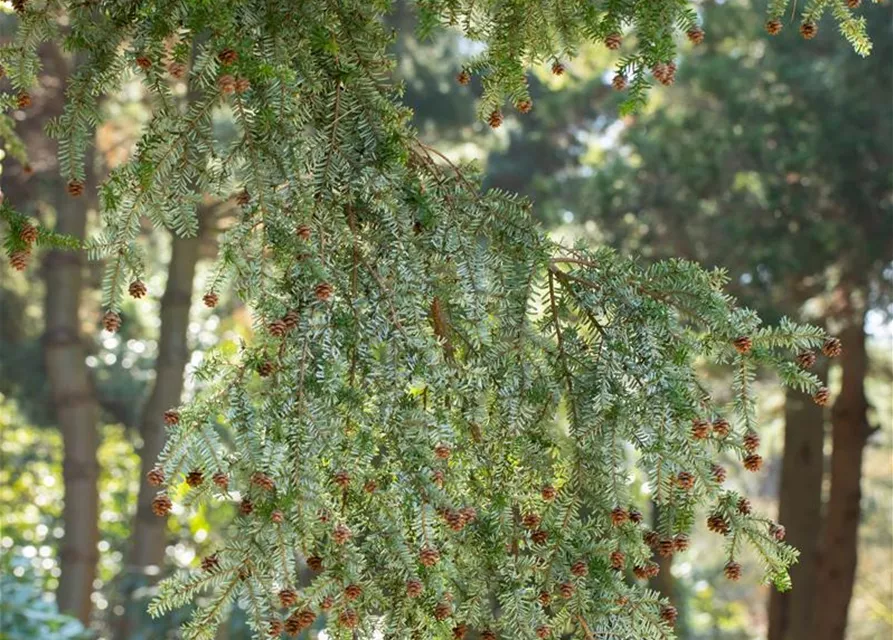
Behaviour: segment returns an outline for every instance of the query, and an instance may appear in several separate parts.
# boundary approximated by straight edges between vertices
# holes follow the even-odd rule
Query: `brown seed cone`
[[[622,34],[615,32],[609,34],[605,37],[604,42],[605,46],[610,50],[616,50],[620,48],[622,44]]]
[[[146,478],[149,485],[155,487],[161,486],[164,482],[165,478],[164,472],[160,467],[155,467],[147,473]]]
[[[152,63],[151,59],[145,56],[138,56],[135,61],[137,65],[140,69],[147,70],[152,67]]]
[[[555,61],[551,68],[552,73],[557,76],[562,76],[565,72],[565,68],[563,64],[559,61]]]
[[[551,485],[547,484],[542,487],[540,492],[541,496],[544,500],[549,501],[554,500],[557,494],[556,489]]]
[[[652,68],[652,74],[659,82],[664,83],[669,73],[667,65],[664,63],[656,63]]]
[[[227,65],[233,64],[238,58],[237,52],[228,48],[221,51],[218,55],[218,59],[222,64]]]
[[[674,548],[675,552],[684,552],[689,548],[690,542],[689,538],[686,534],[680,533],[675,536],[673,540]]]
[[[198,470],[192,470],[187,474],[186,478],[186,482],[190,487],[195,488],[201,485],[204,479],[202,471]]]
[[[185,76],[187,69],[186,65],[183,63],[174,61],[176,62],[171,62],[168,66],[168,71],[172,77],[177,79],[181,79]]]
[[[17,105],[19,109],[26,109],[32,105],[32,99],[29,93],[25,92],[20,92],[17,97]]]
[[[686,491],[690,490],[694,487],[695,481],[695,477],[692,473],[685,471],[680,471],[677,475],[676,481],[679,487]]]
[[[271,491],[275,488],[275,484],[272,478],[264,472],[254,472],[251,477],[251,483],[265,491]]]
[[[29,223],[25,223],[19,231],[19,238],[26,244],[32,244],[39,238],[39,232],[37,227]]]
[[[747,336],[742,336],[735,339],[733,343],[736,350],[741,354],[745,354],[749,353],[752,348],[753,344],[752,339]]]
[[[745,497],[741,497],[738,501],[736,507],[738,512],[743,515],[748,515],[752,513],[752,506],[749,500]]]
[[[216,472],[212,477],[213,483],[219,488],[223,490],[227,490],[229,485],[229,480],[228,475],[222,472]]]
[[[546,543],[548,539],[548,532],[542,529],[538,529],[533,531],[531,535],[531,539],[534,543],[542,545]]]
[[[811,22],[805,22],[801,24],[799,31],[802,37],[808,40],[813,39],[817,34],[818,29],[816,24]]]
[[[813,396],[813,400],[817,405],[821,406],[825,406],[828,402],[830,398],[830,390],[826,387],[821,387]]]
[[[285,588],[279,591],[278,596],[281,606],[287,608],[293,607],[298,602],[298,594],[293,588]]]
[[[440,559],[440,554],[438,550],[432,547],[426,545],[419,551],[419,560],[422,565],[429,567],[436,565]]]
[[[490,629],[486,629],[481,632],[481,637],[480,635],[481,640],[497,640],[497,636],[495,632]]]
[[[363,491],[369,494],[371,494],[375,492],[377,488],[377,484],[375,480],[369,479],[364,483],[363,487]]]
[[[312,231],[311,227],[305,224],[302,224],[297,227],[296,234],[302,241],[306,242],[310,240],[312,235]]]
[[[711,514],[707,520],[707,525],[709,530],[722,535],[725,535],[729,532],[730,528],[729,524],[723,516],[719,514]]]
[[[269,637],[277,637],[281,635],[284,629],[284,623],[279,619],[273,619],[269,621],[268,632]]]
[[[180,416],[177,410],[172,408],[165,411],[163,415],[163,421],[166,426],[172,426],[177,425],[180,421]]]
[[[583,577],[588,575],[588,567],[587,563],[583,560],[578,560],[571,566],[570,571],[572,575],[579,577]]]
[[[559,593],[563,598],[568,599],[574,595],[575,591],[575,584],[568,582],[559,585],[558,589]]]
[[[488,125],[492,128],[499,128],[503,122],[503,115],[499,109],[494,109],[490,114],[487,119]]]
[[[630,507],[628,511],[628,516],[630,521],[635,524],[640,524],[643,520],[643,514],[639,510],[634,507]]]
[[[645,570],[647,578],[653,578],[660,574],[660,567],[657,562],[650,561],[645,564]]]
[[[412,580],[407,581],[406,586],[406,593],[407,597],[412,598],[418,597],[422,594],[424,587],[422,582],[413,578]]]
[[[343,489],[347,489],[351,482],[351,477],[349,473],[345,471],[338,471],[333,476],[333,482]]]
[[[235,79],[232,75],[226,74],[218,78],[218,87],[222,94],[226,95],[234,93],[235,89]]]
[[[297,614],[299,620],[304,627],[309,627],[313,624],[317,617],[314,611],[306,607],[301,609]]]
[[[850,9],[854,9],[858,8],[861,4],[861,0],[846,0],[846,4]]]
[[[522,525],[529,529],[534,529],[538,527],[541,521],[541,517],[537,514],[528,512],[522,516]]]
[[[781,31],[783,26],[781,21],[777,19],[769,19],[765,25],[765,29],[769,35],[777,35]]]
[[[344,596],[348,601],[353,600],[359,597],[362,593],[362,586],[355,584],[351,584],[344,588]]]
[[[249,204],[251,200],[251,196],[247,189],[244,189],[235,195],[235,202],[240,206],[245,206]]]
[[[84,184],[80,181],[76,180],[72,180],[67,183],[66,191],[69,195],[73,197],[78,197],[82,195],[84,191]]]
[[[246,516],[250,515],[253,512],[254,508],[253,502],[247,497],[241,500],[239,507],[239,511],[241,515]]]
[[[439,470],[435,470],[432,474],[432,481],[435,485],[439,486],[443,486],[444,480],[444,475],[443,471]]]
[[[466,70],[462,70],[457,74],[456,79],[459,84],[464,86],[469,84],[471,79],[470,73]]]
[[[214,292],[209,292],[203,295],[203,302],[207,308],[212,308],[216,307],[219,301],[219,296]]]
[[[152,510],[155,515],[161,517],[167,516],[170,512],[172,508],[172,502],[168,496],[162,494],[154,497],[152,504]]]
[[[442,621],[449,617],[452,613],[452,607],[450,603],[445,601],[440,601],[436,606],[434,610],[434,616],[437,621]]]
[[[707,420],[701,419],[696,419],[692,421],[691,433],[693,438],[698,439],[706,439],[710,435],[711,424]]]
[[[662,620],[666,622],[670,625],[674,625],[678,617],[678,613],[675,607],[668,605],[663,605],[660,611],[660,616]]]
[[[451,454],[451,448],[447,445],[441,443],[435,446],[434,453],[436,458],[445,460],[449,458]]]
[[[234,86],[235,92],[238,94],[242,94],[246,92],[250,89],[250,81],[246,78],[240,77],[236,79]]]
[[[724,467],[716,464],[711,464],[711,474],[715,482],[722,484],[725,480],[727,476],[727,473]]]
[[[698,26],[694,26],[687,30],[686,34],[690,42],[691,42],[695,45],[699,45],[703,42],[705,35],[704,31]]]
[[[714,420],[712,424],[712,429],[715,435],[720,438],[724,438],[728,436],[731,430],[730,423],[724,418],[721,417]]]
[[[321,611],[327,611],[331,609],[334,604],[334,600],[332,596],[326,595],[320,602],[319,607]]]
[[[201,559],[201,569],[208,573],[215,571],[219,568],[219,559],[217,554],[214,553]]]
[[[748,431],[745,435],[743,439],[743,445],[746,451],[750,452],[754,452],[759,447],[760,443],[760,437],[756,432],[752,431]]]
[[[271,521],[277,524],[284,522],[285,517],[283,511],[276,509],[271,514]]]
[[[314,555],[310,556],[306,559],[307,566],[313,571],[317,573],[321,572],[324,567],[322,558],[318,556]]]
[[[283,319],[276,319],[269,323],[268,328],[269,333],[276,338],[280,338],[286,335],[288,331],[288,326]]]
[[[515,106],[518,111],[523,114],[527,114],[531,111],[533,106],[532,101],[528,99],[524,99],[519,101]]]
[[[666,557],[672,556],[675,550],[675,544],[673,538],[664,538],[661,539],[658,547],[658,551],[661,556]]]
[[[618,506],[612,509],[611,516],[611,521],[614,526],[619,526],[628,521],[629,515],[626,509]]]
[[[730,561],[725,565],[724,570],[724,574],[726,578],[730,580],[735,581],[739,580],[741,573],[741,566],[738,562]]]
[[[292,330],[297,327],[300,319],[299,313],[295,310],[290,310],[283,316],[282,320],[285,324],[288,330]]]
[[[11,4],[13,8],[16,12],[20,14],[24,13],[27,5],[27,0],[12,0]]]
[[[796,360],[797,364],[803,369],[809,369],[813,366],[816,361],[816,353],[809,351],[798,354]]]
[[[842,345],[841,340],[835,337],[831,337],[826,340],[822,347],[822,352],[826,357],[835,358],[839,356],[842,352]]]
[[[147,293],[147,288],[145,284],[140,280],[136,280],[129,284],[128,291],[130,296],[136,299],[143,298]]]
[[[643,536],[643,540],[647,546],[654,550],[658,549],[660,538],[656,531],[647,531]]]
[[[546,591],[541,591],[538,596],[538,600],[542,606],[547,607],[551,602],[552,598],[550,593]]]
[[[647,571],[644,566],[635,566],[633,569],[633,574],[637,579],[644,580],[648,578]]]
[[[463,640],[467,633],[467,625],[461,623],[456,625],[452,629],[452,635],[455,640]]]
[[[621,73],[616,73],[612,80],[612,87],[617,91],[622,91],[626,89],[628,83],[625,75]]]
[[[263,362],[258,364],[256,368],[258,374],[262,377],[268,377],[274,373],[275,367],[273,363],[268,361]]]
[[[744,458],[743,463],[746,470],[753,472],[759,471],[762,466],[763,460],[759,454],[751,453]]]
[[[342,545],[348,541],[352,536],[352,532],[346,525],[342,524],[337,524],[333,530],[333,541],[338,545]]]
[[[116,313],[112,311],[107,311],[103,318],[103,325],[106,331],[111,332],[117,332],[121,325],[121,320],[120,316]]]
[[[11,253],[9,257],[9,263],[11,267],[17,271],[23,271],[27,266],[28,260],[30,256],[30,252],[26,250],[18,250]]]
[[[326,282],[322,282],[317,285],[314,290],[315,297],[321,302],[327,302],[331,297],[334,290],[332,285]]]
[[[775,523],[771,523],[769,527],[769,533],[778,541],[783,541],[786,535],[786,531],[785,527],[779,524]]]
[[[619,571],[623,570],[625,566],[625,554],[618,550],[614,550],[610,555],[610,562],[612,569]]]
[[[286,633],[291,636],[295,636],[299,634],[304,628],[296,614],[292,614],[286,619],[284,627]]]
[[[551,628],[545,625],[540,625],[542,626],[537,627],[535,632],[537,637],[542,639],[547,638],[551,636]]]

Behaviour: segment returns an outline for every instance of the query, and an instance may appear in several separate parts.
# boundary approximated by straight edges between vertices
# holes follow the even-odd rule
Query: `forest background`
[[[825,371],[835,398],[827,411],[789,396],[768,376],[759,379],[766,472],[729,478],[787,526],[788,540],[802,551],[791,594],[773,595],[749,573],[739,583],[721,580],[724,555],[706,532],[693,538],[691,551],[664,565],[655,586],[679,603],[681,638],[802,640],[822,625],[828,638],[875,639],[893,634],[893,334],[891,303],[893,219],[893,34],[889,1],[865,7],[875,52],[863,60],[831,29],[805,44],[792,27],[773,39],[763,32],[763,5],[739,0],[701,4],[706,42],[682,52],[675,84],[652,92],[646,110],[634,116],[619,116],[620,96],[611,88],[613,54],[601,47],[584,50],[556,76],[548,67],[530,71],[531,113],[511,113],[495,132],[479,121],[475,110],[476,80],[463,87],[455,78],[477,45],[447,31],[420,42],[412,36],[415,16],[400,2],[391,19],[400,34],[393,51],[422,139],[455,160],[476,159],[485,169],[487,185],[530,195],[536,217],[556,235],[610,245],[648,260],[678,255],[729,270],[734,295],[772,321],[786,315],[842,332],[846,354]],[[120,334],[99,333],[101,266],[63,252],[42,253],[40,267],[21,272],[0,268],[0,492],[3,507],[0,536],[0,638],[170,638],[188,611],[153,620],[143,613],[158,577],[199,560],[227,513],[177,513],[166,522],[144,517],[139,505],[143,470],[153,462],[164,432],[158,416],[194,391],[189,372],[210,348],[234,351],[251,334],[250,316],[235,296],[223,294],[216,309],[202,305],[203,286],[219,235],[233,220],[233,202],[206,202],[198,238],[178,240],[145,227],[155,263],[147,298],[127,302]],[[80,199],[67,198],[43,124],[62,110],[65,83],[76,61],[46,46],[44,71],[27,119],[18,118],[17,129],[29,148],[28,164],[4,156],[0,187],[42,221],[74,236],[89,236],[97,227],[95,188]],[[128,157],[148,113],[138,81],[104,100],[105,122],[96,134],[91,186]],[[63,491],[75,496],[88,485],[99,485],[99,521],[84,524],[76,499],[63,511]],[[64,556],[99,568],[92,582],[76,571],[60,582],[59,560]],[[221,632],[221,639],[249,637],[237,614]],[[0,38],[9,38],[16,18],[0,11]],[[89,456],[99,457],[98,476],[77,472]],[[231,123],[223,112],[215,124],[224,134]],[[712,381],[719,393],[728,381],[717,374]]]

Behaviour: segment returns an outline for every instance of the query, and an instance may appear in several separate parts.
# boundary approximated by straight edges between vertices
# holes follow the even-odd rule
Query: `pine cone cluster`
[[[690,543],[689,538],[686,534],[680,533],[675,536],[673,540],[674,546],[674,550],[679,553],[686,551],[689,547]]]
[[[612,509],[611,514],[611,521],[614,526],[620,526],[627,522],[629,518],[629,515],[626,509],[618,506]]]
[[[137,299],[143,298],[147,293],[147,288],[145,284],[140,280],[136,280],[131,282],[128,289],[129,295],[134,298]]]
[[[275,484],[272,478],[264,472],[254,472],[251,477],[251,483],[265,491],[271,491],[275,488]]]
[[[692,437],[696,439],[705,439],[709,437],[711,425],[707,420],[698,418],[698,419],[693,420],[691,430]]]
[[[415,598],[419,597],[422,593],[424,587],[422,582],[416,579],[413,579],[406,582],[406,594],[408,598]]]
[[[727,520],[720,514],[711,514],[707,520],[707,526],[710,531],[724,535],[726,535],[730,530],[730,526]]]
[[[760,455],[755,453],[751,453],[746,456],[743,461],[744,466],[746,470],[753,472],[759,471],[762,466],[763,460]]]
[[[361,595],[363,590],[361,586],[356,584],[349,584],[344,590],[344,596],[348,601],[357,599]]]
[[[657,576],[661,570],[657,563],[649,561],[645,565],[639,566],[635,566],[633,569],[633,573],[636,578],[642,580],[646,580]]]
[[[733,561],[729,561],[724,568],[724,574],[727,579],[734,581],[740,580],[742,568],[740,564]]]
[[[749,430],[745,435],[743,439],[743,445],[746,451],[753,452],[759,448],[760,442],[760,437],[755,431]]]
[[[605,37],[604,42],[605,46],[610,50],[616,50],[620,48],[622,44],[622,34],[615,32],[609,34]]]
[[[190,487],[195,488],[199,486],[203,483],[204,478],[203,473],[199,470],[192,470],[187,474],[186,478],[186,482]]]
[[[666,86],[672,85],[675,81],[675,75],[677,68],[675,63],[671,61],[667,63],[658,63],[652,67],[652,73],[657,80],[662,84]]]
[[[489,126],[495,129],[500,127],[503,122],[503,116],[502,112],[498,109],[494,109],[488,117],[487,121]]]
[[[160,467],[155,467],[147,473],[146,478],[149,485],[156,487],[160,486],[164,483],[165,477],[164,471]]]
[[[223,490],[227,490],[229,485],[229,480],[228,475],[222,472],[216,472],[212,477],[213,483],[219,488]]]
[[[152,510],[155,515],[161,517],[167,516],[170,512],[172,508],[172,503],[169,497],[163,494],[154,497],[152,504]]]
[[[317,285],[314,290],[315,295],[318,301],[322,302],[326,302],[330,299],[332,295],[334,290],[332,285],[326,282],[322,282]]]
[[[333,539],[336,545],[342,545],[346,543],[352,536],[352,532],[345,524],[339,524],[334,527],[333,532]]]
[[[712,425],[712,429],[715,435],[720,438],[724,438],[728,436],[731,430],[730,423],[725,418],[719,417],[713,421]]]
[[[212,291],[204,294],[203,298],[203,302],[206,307],[211,308],[216,307],[219,301],[219,297],[218,294]]]
[[[753,344],[752,339],[748,336],[740,336],[734,340],[733,344],[735,349],[741,354],[746,354],[750,352],[752,348]]]
[[[829,358],[835,358],[841,355],[842,351],[842,345],[841,340],[835,337],[831,337],[826,340],[822,347],[822,353]]]
[[[120,329],[121,321],[120,315],[113,311],[107,311],[103,318],[103,325],[105,330],[109,332],[116,332]]]
[[[796,359],[798,365],[803,369],[810,369],[815,363],[817,358],[815,353],[811,351],[806,351],[798,355]]]
[[[440,559],[440,554],[438,550],[432,547],[426,545],[419,551],[419,560],[422,565],[429,567],[436,565]]]

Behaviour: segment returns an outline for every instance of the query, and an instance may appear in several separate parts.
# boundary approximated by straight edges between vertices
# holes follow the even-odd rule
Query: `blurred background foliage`
[[[485,168],[486,184],[531,195],[541,222],[555,234],[610,244],[648,260],[678,255],[729,269],[734,293],[772,321],[788,315],[836,328],[843,325],[842,290],[858,301],[869,355],[864,377],[870,427],[861,468],[861,515],[858,522],[858,561],[846,637],[859,640],[893,635],[893,332],[890,319],[893,143],[893,39],[889,1],[866,7],[875,51],[863,61],[833,32],[805,44],[791,27],[772,40],[762,32],[764,5],[743,0],[702,3],[707,42],[681,56],[676,86],[655,90],[644,114],[618,118],[619,97],[610,87],[613,54],[600,47],[581,51],[560,78],[543,68],[530,71],[533,112],[513,115],[495,132],[476,120],[474,104],[480,85],[458,86],[454,77],[478,46],[446,31],[422,43],[411,36],[415,17],[405,2],[397,2],[391,21],[400,34],[394,46],[399,76],[423,139],[455,159],[475,159]],[[127,302],[123,331],[112,336],[98,332],[100,267],[87,264],[78,323],[100,413],[98,563],[87,621],[93,637],[172,638],[182,617],[151,620],[142,612],[157,574],[197,564],[231,516],[223,511],[173,514],[166,524],[163,567],[136,574],[127,570],[141,476],[142,410],[156,382],[162,296],[173,248],[170,238],[147,228],[143,240],[153,261],[147,299]],[[82,623],[60,614],[54,604],[65,525],[62,514],[64,446],[52,408],[50,383],[43,357],[45,269],[34,268],[18,275],[5,267],[0,272],[0,468],[1,638],[85,638]],[[692,540],[692,550],[677,557],[657,586],[671,593],[680,610],[679,637],[726,640],[771,636],[767,590],[750,571],[737,583],[720,579],[725,556],[706,530]],[[217,233],[227,226],[231,211],[225,203],[209,203],[208,221],[198,241],[196,273],[189,298],[185,396],[195,392],[187,372],[215,349],[232,350],[251,335],[250,315],[227,294],[213,311],[200,301]],[[760,475],[732,476],[728,482],[772,513],[777,509],[785,461],[786,398],[774,380],[760,379],[765,469]],[[126,158],[147,115],[138,82],[105,99],[106,120],[96,138],[96,171],[99,178]],[[4,192],[30,184],[32,213],[47,225],[63,214],[45,193],[63,187],[40,148],[27,169],[6,158],[2,164]],[[826,426],[810,424],[818,439],[820,473],[815,499],[820,507],[830,491],[831,415],[819,416]],[[248,637],[237,612],[220,638]],[[0,12],[0,32],[8,35],[13,18]],[[827,373],[833,390],[841,385],[837,366]],[[713,374],[712,385],[720,396],[728,382]],[[117,621],[127,611],[134,617],[123,632]],[[224,132],[230,121],[220,112],[218,125]],[[88,212],[88,231],[96,224],[95,210]]]

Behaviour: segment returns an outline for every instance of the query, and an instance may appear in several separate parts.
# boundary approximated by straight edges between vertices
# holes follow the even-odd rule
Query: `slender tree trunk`
[[[140,453],[142,474],[128,566],[122,584],[125,612],[116,625],[116,637],[125,640],[143,613],[143,602],[132,602],[133,592],[141,586],[154,582],[160,573],[164,560],[167,539],[166,520],[155,516],[152,511],[152,501],[158,491],[146,482],[146,475],[154,466],[165,441],[164,411],[180,404],[184,383],[184,372],[190,356],[187,338],[194,277],[199,255],[201,233],[193,238],[173,238],[171,259],[168,268],[168,278],[160,309],[161,323],[155,381],[150,395],[143,409],[140,425],[143,447]]]
[[[817,640],[842,640],[845,636],[849,603],[852,595],[857,559],[858,528],[860,520],[862,451],[872,431],[867,420],[868,403],[863,389],[868,366],[865,340],[864,315],[860,313],[840,334],[844,349],[841,359],[842,373],[841,391],[832,408],[832,429],[833,449],[831,465],[831,490],[826,512],[824,532],[819,557],[813,638]]]
[[[658,575],[649,581],[649,587],[659,592],[664,596],[670,599],[675,605],[675,581],[671,572],[673,556],[662,556],[655,551],[652,558],[658,565],[660,569]],[[652,502],[652,527],[655,531],[658,530],[660,518],[660,507],[654,502]]]
[[[794,590],[784,593],[771,591],[769,611],[769,640],[805,640],[810,637],[812,630],[818,540],[816,533],[821,529],[821,502],[822,494],[824,427],[824,410],[811,401],[809,397],[796,390],[787,390],[785,402],[785,424],[784,447],[779,495],[779,522],[787,528],[786,540],[800,551],[800,561],[790,569]],[[824,379],[828,373],[823,369],[815,372]]]

